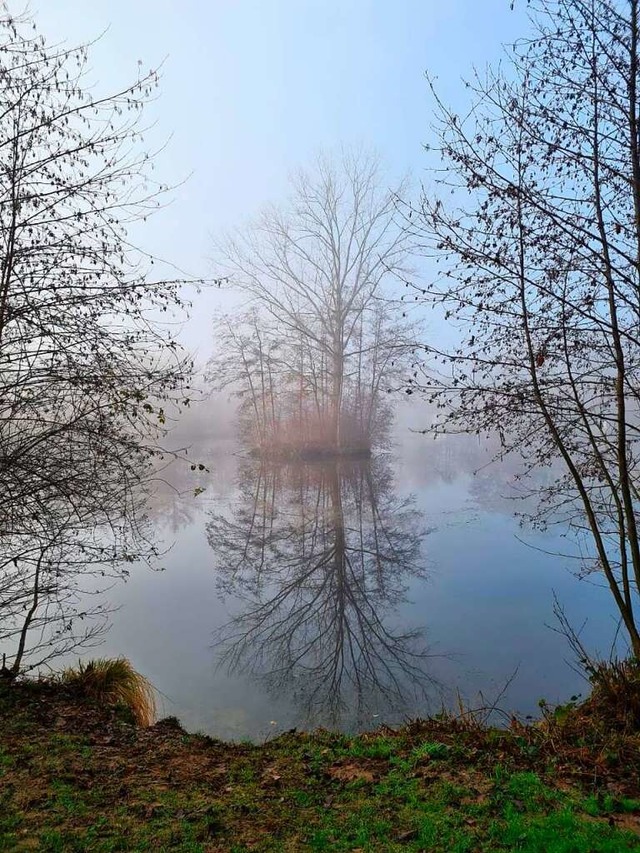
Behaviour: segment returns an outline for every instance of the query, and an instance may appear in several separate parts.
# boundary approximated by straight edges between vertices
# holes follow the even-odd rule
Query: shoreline
[[[47,682],[0,683],[0,850],[147,851],[177,850],[192,853],[262,851],[486,851],[519,850],[558,853],[610,853],[640,849],[640,736],[592,716],[587,704],[563,706],[532,725],[515,722],[507,730],[481,726],[471,715],[460,720],[446,715],[354,736],[325,731],[284,733],[262,744],[228,743],[185,731],[174,717],[144,727],[134,723],[129,709],[91,703],[72,689]]]

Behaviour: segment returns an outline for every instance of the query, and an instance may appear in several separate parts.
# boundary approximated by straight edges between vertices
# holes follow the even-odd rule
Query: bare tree
[[[150,157],[142,147],[141,109],[158,82],[155,72],[142,74],[120,92],[98,95],[85,79],[88,47],[49,46],[30,20],[14,20],[6,9],[0,23],[0,406],[0,613],[3,647],[13,658],[9,672],[40,663],[87,634],[75,631],[74,614],[85,619],[91,609],[82,598],[83,590],[95,591],[95,577],[122,576],[133,561],[155,553],[146,536],[140,503],[171,406],[180,400],[190,365],[158,318],[180,305],[179,281],[156,281],[150,273],[152,261],[131,249],[127,226],[146,217],[157,205],[162,187],[149,180]]]
[[[299,407],[305,392],[301,389],[302,374],[294,368],[301,355],[299,345],[283,342],[276,328],[254,309],[244,313],[224,317],[218,322],[215,332],[216,353],[208,364],[208,379],[210,388],[215,391],[229,390],[240,402],[240,418],[245,438],[252,447],[272,446],[281,427],[281,419],[290,416],[291,397],[297,394]]]
[[[601,572],[617,606],[635,656],[640,656],[640,633],[637,614],[640,577],[640,541],[638,537],[638,389],[640,385],[640,269],[639,0],[531,0],[533,36],[514,47],[507,65],[470,83],[474,102],[466,117],[458,116],[437,99],[439,148],[445,169],[434,171],[435,189],[425,194],[421,210],[412,219],[425,251],[440,267],[439,279],[421,288],[425,298],[441,306],[444,318],[463,331],[456,349],[425,347],[431,355],[421,384],[429,388],[442,410],[439,429],[498,432],[504,448],[522,451],[531,468],[561,461],[563,473],[538,490],[543,500],[536,520],[565,522],[587,541],[588,568]]]
[[[321,441],[336,451],[348,444],[349,436],[344,434],[353,418],[349,408],[367,385],[370,393],[377,396],[384,368],[389,366],[389,354],[395,350],[399,360],[408,343],[409,331],[400,334],[400,324],[388,302],[384,312],[385,279],[401,272],[407,256],[408,237],[395,221],[396,200],[404,185],[391,189],[381,189],[380,169],[374,157],[345,154],[337,163],[320,156],[313,172],[300,171],[294,178],[292,195],[286,208],[268,207],[250,229],[237,232],[219,245],[220,272],[248,296],[262,323],[277,333],[278,339],[286,341],[297,404],[302,408],[306,399],[309,412],[313,411]],[[374,417],[375,403],[370,398],[364,407],[366,421]],[[370,369],[366,379],[363,372],[366,365]]]

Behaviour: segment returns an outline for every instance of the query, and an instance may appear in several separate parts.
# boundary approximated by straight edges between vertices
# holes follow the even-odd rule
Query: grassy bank
[[[326,732],[285,734],[263,745],[231,744],[184,732],[174,719],[146,727],[136,724],[129,710],[93,704],[72,684],[0,684],[0,851],[226,851],[442,851],[446,853],[515,850],[542,853],[616,853],[640,849],[640,738],[629,729],[628,721],[603,722],[589,706],[563,708],[536,726],[513,725],[509,731],[483,728],[469,718],[432,720],[352,738]]]

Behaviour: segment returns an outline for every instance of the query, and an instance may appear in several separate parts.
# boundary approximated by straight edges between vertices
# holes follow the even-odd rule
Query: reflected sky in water
[[[512,484],[519,460],[488,466],[490,450],[473,438],[449,438],[436,441],[407,433],[392,453],[378,455],[368,462],[267,466],[246,458],[232,442],[194,448],[193,456],[207,461],[210,472],[196,483],[207,490],[195,497],[193,482],[184,471],[166,472],[172,488],[159,488],[155,496],[153,521],[166,543],[174,543],[164,559],[164,572],[138,570],[126,585],[113,591],[120,605],[99,655],[125,655],[160,689],[162,713],[177,715],[187,728],[227,738],[263,738],[278,731],[324,725],[356,730],[436,712],[460,693],[472,706],[492,701],[517,670],[499,705],[507,712],[535,713],[539,698],[560,702],[588,687],[571,666],[571,653],[563,637],[552,630],[554,591],[576,628],[587,619],[582,636],[588,648],[607,653],[616,627],[607,592],[595,583],[574,578],[577,563],[556,553],[575,554],[575,546],[556,529],[542,533],[518,526]]]

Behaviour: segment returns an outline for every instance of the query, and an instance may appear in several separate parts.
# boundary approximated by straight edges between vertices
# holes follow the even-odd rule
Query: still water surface
[[[560,529],[542,533],[518,526],[510,484],[518,462],[488,467],[490,452],[474,439],[430,440],[410,435],[370,461],[265,466],[247,458],[232,441],[193,449],[194,458],[206,459],[210,473],[197,483],[206,490],[195,496],[193,484],[174,475],[172,488],[159,489],[154,501],[154,522],[164,541],[172,544],[160,573],[140,568],[116,594],[120,607],[99,654],[127,656],[159,688],[163,715],[177,715],[186,727],[222,737],[260,739],[283,730],[321,725],[361,730],[437,711],[460,693],[471,705],[493,700],[516,672],[499,704],[506,712],[535,713],[540,697],[554,703],[585,690],[585,683],[569,664],[572,656],[563,637],[552,630],[554,591],[575,626],[587,621],[582,636],[588,648],[607,653],[616,625],[606,591],[594,583],[574,578],[575,563],[556,554],[571,549]]]

